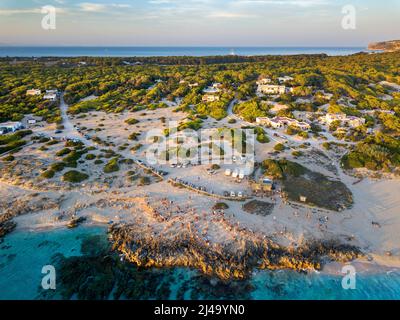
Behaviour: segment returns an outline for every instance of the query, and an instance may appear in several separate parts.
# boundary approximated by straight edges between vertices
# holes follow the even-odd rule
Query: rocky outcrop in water
[[[3,221],[5,222],[0,222],[0,239],[4,237],[7,234],[11,232],[15,229],[16,225],[16,223],[12,221]]]
[[[201,270],[204,274],[217,276],[222,279],[246,279],[255,268],[275,270],[280,269],[290,269],[299,271],[314,270],[320,270],[326,261],[334,261],[346,262],[354,259],[361,255],[358,248],[341,244],[336,241],[308,243],[299,248],[284,248],[274,243],[270,240],[249,234],[247,239],[241,239],[240,241],[215,245],[206,242],[196,235],[183,232],[173,239],[161,236],[156,238],[145,232],[139,227],[135,225],[126,226],[112,226],[109,231],[111,241],[114,249],[123,254],[127,260],[141,267],[189,267]]]
[[[0,203],[0,238],[3,237],[10,232],[16,227],[16,223],[12,221],[13,218],[21,215],[57,208],[59,207],[59,201],[50,199],[43,196],[39,196],[36,194],[32,194],[9,203],[8,202]]]

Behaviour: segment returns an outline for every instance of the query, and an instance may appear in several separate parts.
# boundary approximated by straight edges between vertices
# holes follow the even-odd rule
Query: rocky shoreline
[[[37,194],[30,194],[26,196],[15,201],[9,202],[0,202],[0,239],[15,229],[17,225],[13,220],[13,218],[21,215],[57,208],[59,207],[59,201],[50,199],[45,196],[41,196]]]
[[[358,248],[340,243],[336,241],[314,242],[309,242],[297,248],[286,248],[278,245],[269,239],[249,233],[247,238],[233,243],[211,244],[197,236],[189,233],[183,233],[176,235],[173,240],[162,236],[156,238],[145,232],[138,225],[125,225],[121,226],[113,225],[109,231],[109,238],[113,245],[113,249],[121,253],[124,258],[137,266],[146,268],[155,267],[188,267],[197,269],[207,275],[216,276],[223,280],[248,278],[254,269],[267,269],[271,270],[288,269],[302,272],[307,271],[321,270],[326,263],[334,261],[341,262],[348,262],[358,258],[363,255]]]

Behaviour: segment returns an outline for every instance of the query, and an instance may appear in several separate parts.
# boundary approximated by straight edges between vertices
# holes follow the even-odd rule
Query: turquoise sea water
[[[226,285],[218,283],[215,279],[203,276],[196,271],[181,268],[173,269],[147,271],[156,276],[157,281],[168,285],[167,292],[170,299],[182,298],[189,299],[193,296],[193,292],[200,292],[202,298],[207,299],[227,298],[232,299],[259,299],[263,300],[286,299],[324,299],[400,299],[400,273],[396,272],[377,274],[357,274],[357,290],[344,290],[341,286],[341,277],[322,274],[304,274],[288,271],[257,271],[250,280],[244,283],[238,282]],[[66,258],[81,255],[81,245],[84,240],[94,236],[106,237],[106,229],[99,227],[83,227],[72,230],[62,229],[45,232],[15,232],[7,236],[0,245],[0,300],[9,299],[38,299],[45,294],[41,288],[42,275],[41,270],[44,265],[52,264],[54,254],[63,254]],[[146,291],[146,285],[137,281],[144,281],[149,274],[139,271],[130,285]],[[60,298],[57,294],[54,298]],[[144,293],[139,293],[140,297]]]
[[[83,56],[102,57],[138,57],[161,56],[214,56],[234,54],[247,56],[262,55],[284,55],[307,54],[319,54],[324,53],[330,55],[349,55],[367,50],[363,47],[21,47],[12,47],[0,46],[0,57],[79,57]]]

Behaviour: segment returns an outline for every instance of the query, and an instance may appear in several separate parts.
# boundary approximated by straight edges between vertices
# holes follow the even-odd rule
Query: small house
[[[282,76],[284,77],[279,77],[278,79],[279,83],[285,83],[291,81],[295,80],[294,79],[293,77],[287,76]]]
[[[43,99],[46,100],[53,101],[57,101],[57,94],[53,94],[55,93],[51,94],[48,94],[44,95]]]
[[[256,83],[258,85],[266,85],[272,83],[272,80],[269,78],[263,78],[259,79]]]
[[[2,134],[5,134],[10,132],[13,133],[23,128],[23,126],[21,122],[6,122],[4,123],[0,123],[0,130]]]
[[[29,89],[31,90],[27,90],[26,93],[27,96],[36,96],[41,95],[41,90],[37,89]]]
[[[221,98],[217,95],[207,94],[203,96],[202,101],[205,102],[213,102],[221,100],[219,99]]]

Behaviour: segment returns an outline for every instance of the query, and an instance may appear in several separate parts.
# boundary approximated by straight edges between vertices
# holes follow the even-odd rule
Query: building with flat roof
[[[209,94],[207,94],[203,96],[202,99],[203,102],[213,102],[221,100],[219,99],[221,98],[217,95]]]
[[[34,96],[41,95],[41,90],[37,89],[29,89],[31,90],[27,90],[26,93],[27,96]]]
[[[287,93],[293,92],[293,88],[290,88],[283,85],[277,85],[265,84],[263,85],[258,85],[257,93],[258,92],[263,94],[272,95],[281,95]]]
[[[12,133],[17,131],[23,128],[23,126],[21,122],[6,122],[4,123],[0,123],[0,132],[1,134]]]
[[[291,81],[295,80],[294,79],[293,77],[287,76],[282,76],[284,77],[279,77],[278,79],[279,83],[285,83]]]
[[[52,94],[48,94],[44,95],[43,99],[46,100],[52,101],[56,101],[58,97],[58,95],[53,93]]]
[[[256,118],[256,123],[263,125],[270,126],[275,129],[282,128],[286,126],[292,126],[304,131],[310,130],[311,126],[307,123],[305,122],[301,122],[295,119],[284,117],[276,117],[272,118],[264,117],[259,117],[261,118]]]
[[[358,117],[354,116],[348,116],[344,113],[329,113],[324,117],[322,117],[322,122],[326,123],[329,127],[334,121],[339,121],[341,125],[347,125],[354,128],[357,127],[364,125],[367,121],[363,118]]]
[[[273,83],[271,82],[273,81],[269,78],[263,78],[259,79],[256,83],[258,85],[265,85]]]

